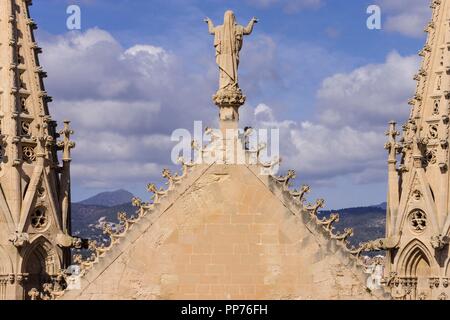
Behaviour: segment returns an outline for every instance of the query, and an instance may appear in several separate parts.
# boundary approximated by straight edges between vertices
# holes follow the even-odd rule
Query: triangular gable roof
[[[301,256],[301,240],[306,230],[311,237],[326,253],[321,252],[325,260],[328,253],[343,268],[342,272],[354,279],[360,284],[361,288],[365,287],[364,265],[359,256],[364,249],[364,245],[358,248],[348,248],[347,238],[352,235],[352,230],[347,230],[342,234],[335,232],[332,224],[339,220],[337,215],[333,215],[328,219],[319,219],[316,214],[323,205],[323,200],[318,200],[316,204],[308,206],[304,204],[304,197],[309,188],[304,186],[300,191],[289,191],[290,180],[296,177],[292,170],[285,177],[277,177],[261,175],[261,166],[239,165],[191,165],[183,164],[183,174],[179,176],[172,176],[165,171],[164,175],[168,178],[168,190],[157,190],[153,187],[149,187],[156,195],[154,204],[146,204],[138,199],[134,199],[134,204],[138,207],[137,218],[132,219],[121,216],[123,231],[119,234],[115,234],[110,230],[105,230],[112,238],[111,244],[107,248],[91,246],[95,253],[91,261],[79,261],[83,271],[81,279],[81,290],[67,291],[63,297],[65,299],[85,299],[89,291],[109,269],[114,267],[122,257],[127,260],[133,259],[132,249],[148,233],[152,234],[148,247],[157,246],[178,236],[176,230],[182,224],[178,216],[170,219],[178,219],[176,223],[170,226],[164,225],[162,221],[175,211],[196,212],[185,208],[188,202],[185,196],[198,193],[201,188],[212,188],[211,183],[222,184],[227,178],[226,172],[238,175],[243,187],[251,181],[255,192],[248,192],[250,198],[252,194],[257,197],[257,193],[264,193],[264,197],[268,203],[271,197],[272,209],[266,208],[269,212],[283,216],[282,228],[292,237],[296,238],[295,251]],[[232,193],[237,191],[232,188],[221,192],[217,190],[201,195],[205,200],[214,202],[214,194]],[[364,294],[359,297],[370,298],[381,298],[386,296],[375,294]],[[110,285],[116,285],[119,280],[110,278]],[[184,217],[180,219],[194,219],[193,216]],[[238,200],[239,194],[234,193],[234,197]],[[244,202],[253,201],[245,198]],[[109,298],[120,298],[114,295]],[[261,209],[265,204],[261,202]],[[318,269],[318,273],[323,272]],[[213,197],[207,200],[209,196]]]

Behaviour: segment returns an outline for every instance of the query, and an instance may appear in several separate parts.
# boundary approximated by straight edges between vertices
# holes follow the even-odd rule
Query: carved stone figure
[[[254,25],[259,21],[254,17],[246,27],[239,25],[236,21],[235,14],[229,10],[225,12],[223,25],[215,26],[209,17],[204,20],[208,25],[209,33],[214,35],[214,44],[217,64],[219,69],[219,89],[213,97],[213,101],[219,108],[220,128],[223,132],[227,129],[237,129],[237,123],[239,119],[239,107],[245,103],[246,99],[239,87],[238,72],[240,58],[240,54],[243,44],[244,36],[252,34]]]
[[[209,33],[214,36],[214,45],[216,52],[216,60],[220,73],[219,90],[237,91],[239,89],[238,80],[239,53],[242,48],[244,36],[252,34],[254,24],[258,22],[257,18],[253,18],[246,27],[237,24],[233,11],[229,10],[225,12],[223,25],[215,26],[210,18],[206,18],[205,21],[208,25]]]

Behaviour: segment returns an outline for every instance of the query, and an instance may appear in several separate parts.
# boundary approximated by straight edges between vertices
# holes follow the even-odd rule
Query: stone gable
[[[151,214],[148,220],[138,225],[120,243],[83,277],[82,290],[67,291],[64,299],[373,299],[378,297],[367,291],[365,285],[366,277],[356,259],[343,249],[339,241],[330,239],[322,227],[312,220],[308,214],[299,215],[293,207],[292,201],[273,178],[258,175],[257,169],[241,165],[215,165],[193,169],[186,180],[176,187],[176,191],[161,202],[161,207]]]

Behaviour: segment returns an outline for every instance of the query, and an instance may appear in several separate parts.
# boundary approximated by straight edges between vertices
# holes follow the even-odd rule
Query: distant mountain
[[[373,207],[378,207],[384,209],[382,210],[386,210],[387,206],[387,204],[388,203],[384,202],[380,204]]]
[[[127,212],[129,216],[133,216],[136,210],[131,204],[131,199],[133,198],[133,194],[125,190],[116,190],[118,191],[104,192],[77,203],[72,203],[72,235],[84,238],[100,240],[102,237],[102,230],[105,222],[118,223],[118,212]]]
[[[135,214],[136,208],[131,205],[131,202],[111,207],[92,205],[87,205],[80,203],[72,203],[72,232],[74,236],[91,239],[99,239],[102,235],[103,226],[104,222],[118,223],[118,212],[127,212],[128,216],[130,217]]]
[[[370,240],[374,240],[385,236],[386,210],[386,203],[381,203],[383,204],[373,206],[349,208],[337,210],[320,211],[319,216],[321,217],[328,216],[332,213],[339,213],[341,220],[334,225],[337,231],[342,231],[346,228],[353,228],[354,232],[354,236],[349,239],[352,244],[357,245],[361,242],[365,242]]]
[[[86,205],[95,205],[100,206],[111,207],[123,204],[131,201],[133,194],[125,190],[118,190],[116,191],[108,192],[104,192],[82,201],[77,204]]]

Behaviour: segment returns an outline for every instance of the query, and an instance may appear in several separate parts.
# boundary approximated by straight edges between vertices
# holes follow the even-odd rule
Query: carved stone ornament
[[[39,291],[35,288],[31,289],[28,293],[28,297],[29,296],[31,300],[38,300],[40,296],[40,295]]]
[[[439,287],[440,283],[440,279],[438,278],[429,278],[429,283],[430,289],[437,288]]]
[[[417,201],[421,199],[422,195],[421,191],[416,189],[416,190],[413,191],[412,196],[413,194],[413,199]]]
[[[246,98],[243,94],[240,88],[228,88],[226,89],[221,89],[213,96],[213,100],[215,104],[221,107],[224,106],[240,106],[244,104],[246,100]]]
[[[21,247],[25,245],[25,244],[29,242],[29,234],[25,233],[20,233],[16,232],[10,236],[9,241],[12,242],[13,245],[17,247]]]
[[[439,137],[438,132],[438,127],[435,123],[434,125],[430,125],[429,130],[429,137],[432,139],[437,139]]]
[[[438,300],[446,300],[448,299],[448,295],[447,294],[443,292],[444,293],[442,293],[438,296]]]
[[[446,236],[438,235],[436,236],[432,236],[431,239],[431,244],[434,249],[442,249],[450,242],[450,238]]]
[[[35,150],[33,147],[25,146],[27,147],[23,147],[22,151],[23,155],[23,159],[26,161],[35,161],[36,159],[36,155]]]

